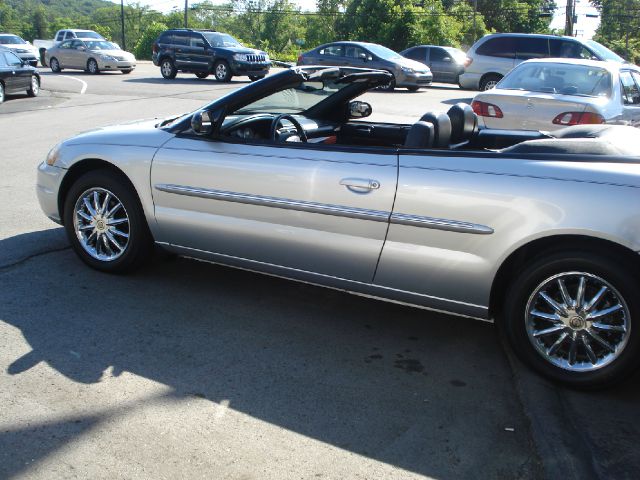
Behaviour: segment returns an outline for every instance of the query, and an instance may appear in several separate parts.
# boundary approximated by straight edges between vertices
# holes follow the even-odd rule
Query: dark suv
[[[159,66],[163,78],[174,79],[178,71],[193,73],[199,78],[207,78],[212,72],[218,81],[227,82],[234,76],[247,76],[253,81],[261,79],[268,74],[270,66],[270,59],[265,52],[242,46],[238,41],[228,34],[205,30],[179,29],[171,29],[162,33],[154,44],[152,57],[154,65]]]

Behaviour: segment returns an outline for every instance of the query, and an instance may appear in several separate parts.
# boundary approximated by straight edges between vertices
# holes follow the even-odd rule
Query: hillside
[[[89,16],[99,8],[114,6],[114,3],[106,0],[4,0],[4,3],[12,7],[18,11],[24,11],[42,5],[46,7],[48,12],[54,16],[67,17],[74,18],[78,16]]]

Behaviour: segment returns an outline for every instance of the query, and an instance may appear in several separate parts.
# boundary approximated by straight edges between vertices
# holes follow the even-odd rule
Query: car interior
[[[388,82],[387,72],[372,71],[344,73],[345,68],[324,68],[305,78],[313,80],[332,78],[335,83],[348,84],[311,107],[295,113],[282,113],[276,109],[266,112],[254,112],[235,109],[221,120],[218,129],[212,136],[219,140],[236,143],[281,144],[308,148],[312,144],[320,148],[351,147],[371,147],[411,152],[468,151],[515,155],[556,154],[581,155],[640,156],[640,147],[627,141],[632,130],[634,135],[638,132],[632,127],[607,125],[583,125],[567,127],[553,132],[488,129],[479,129],[477,116],[469,104],[457,103],[444,112],[427,112],[410,125],[363,121],[373,109],[368,103],[354,100],[365,92]]]

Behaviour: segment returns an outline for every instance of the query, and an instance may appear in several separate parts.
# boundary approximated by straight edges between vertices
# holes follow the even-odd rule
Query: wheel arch
[[[561,234],[535,239],[521,246],[511,253],[502,263],[498,269],[492,283],[489,300],[489,318],[495,318],[499,314],[505,298],[507,287],[518,271],[535,258],[545,254],[552,254],[560,251],[573,250],[586,251],[595,253],[619,260],[630,266],[630,270],[637,272],[640,268],[640,255],[631,249],[613,241],[592,236],[575,234]]]
[[[125,172],[115,165],[107,161],[95,158],[88,158],[75,163],[69,168],[62,181],[58,193],[57,201],[59,216],[62,221],[64,217],[64,210],[66,197],[71,187],[76,181],[79,178],[87,172],[104,169],[115,173],[122,178],[133,191],[142,206],[140,194],[133,183],[125,173]]]
[[[495,72],[491,71],[486,73],[481,76],[479,82],[478,81],[479,89],[485,79],[490,76],[495,76],[500,78],[501,80],[504,76],[505,75],[497,72]]]

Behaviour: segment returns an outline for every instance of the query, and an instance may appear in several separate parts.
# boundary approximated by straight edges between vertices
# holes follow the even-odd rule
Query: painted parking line
[[[59,77],[62,77],[72,79],[77,81],[81,83],[82,84],[82,88],[81,89],[80,94],[84,94],[86,91],[88,86],[86,82],[79,78],[67,75],[59,75]]]

